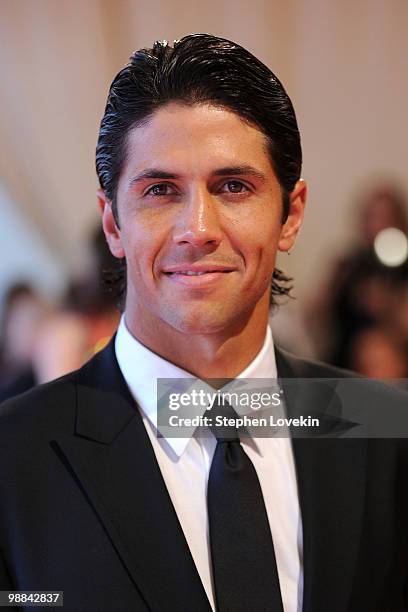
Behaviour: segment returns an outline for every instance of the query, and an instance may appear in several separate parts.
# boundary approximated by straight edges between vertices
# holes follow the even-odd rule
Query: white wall
[[[9,286],[17,281],[28,281],[46,297],[53,299],[63,290],[67,277],[67,269],[62,260],[47,245],[33,224],[29,223],[25,217],[19,213],[4,188],[0,187],[0,242],[1,246],[0,267],[0,297]],[[0,302],[0,311],[2,306]]]

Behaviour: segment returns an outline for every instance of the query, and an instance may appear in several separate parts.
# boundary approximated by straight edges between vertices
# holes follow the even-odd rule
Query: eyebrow
[[[219,176],[233,175],[237,176],[248,175],[255,177],[262,180],[266,180],[266,175],[255,168],[249,165],[240,165],[238,166],[233,166],[221,168],[214,171],[214,175]]]
[[[146,169],[129,180],[129,188],[136,184],[144,180],[149,179],[178,179],[181,177],[174,173],[169,172],[153,168],[149,169]]]
[[[253,176],[261,180],[266,180],[266,175],[249,165],[239,165],[237,166],[231,166],[220,168],[214,171],[212,175],[219,176],[239,176],[248,175]],[[129,184],[129,188],[134,185],[147,179],[171,179],[176,180],[181,178],[181,175],[164,170],[153,168],[148,168],[130,179]]]

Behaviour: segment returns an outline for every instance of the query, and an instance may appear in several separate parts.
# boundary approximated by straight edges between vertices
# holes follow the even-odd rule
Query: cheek
[[[248,266],[263,267],[268,267],[272,266],[275,260],[280,234],[277,228],[265,227],[259,228],[254,232],[248,233],[242,238],[243,252]]]
[[[132,231],[127,231],[122,234],[122,240],[125,252],[125,256],[128,263],[128,268],[134,276],[143,277],[152,277],[155,265],[164,243],[165,237],[158,227],[153,227],[147,224],[133,223],[132,227]]]
[[[279,238],[279,233],[275,231],[267,230],[266,227],[264,231],[259,232],[254,247],[249,255],[247,270],[254,285],[261,294],[268,289],[271,283],[276,259],[277,246]]]

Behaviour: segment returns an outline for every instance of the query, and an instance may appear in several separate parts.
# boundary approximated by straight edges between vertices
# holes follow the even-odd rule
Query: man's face
[[[171,103],[158,110],[146,124],[131,131],[128,138],[127,155],[118,183],[117,206],[120,229],[114,224],[110,204],[100,192],[100,202],[104,212],[104,227],[113,254],[127,259],[127,277],[126,321],[133,332],[147,327],[159,335],[171,330],[191,334],[206,334],[235,329],[253,316],[264,316],[268,309],[271,280],[278,248],[288,250],[292,245],[302,218],[305,195],[305,184],[300,180],[291,197],[291,215],[282,227],[282,193],[268,155],[265,137],[259,130],[249,125],[232,112],[208,105],[189,106]]]

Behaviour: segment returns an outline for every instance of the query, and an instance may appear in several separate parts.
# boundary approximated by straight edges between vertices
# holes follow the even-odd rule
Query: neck
[[[163,358],[203,380],[208,379],[217,379],[234,378],[244,370],[253,360],[261,349],[264,343],[268,321],[268,307],[259,302],[247,320],[233,323],[228,328],[221,331],[208,334],[193,333],[195,334],[184,333],[156,321],[154,325],[134,318],[127,311],[125,315],[126,323],[130,333],[148,348]]]

